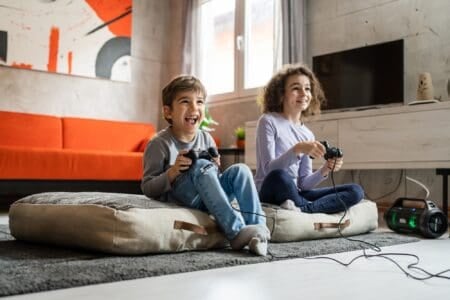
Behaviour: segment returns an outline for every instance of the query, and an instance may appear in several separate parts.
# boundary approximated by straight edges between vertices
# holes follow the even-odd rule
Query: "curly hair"
[[[262,113],[275,112],[283,112],[283,98],[285,91],[285,86],[288,78],[293,75],[305,75],[310,79],[312,98],[310,104],[306,110],[302,113],[302,117],[307,117],[320,114],[321,105],[326,101],[324,93],[320,83],[314,73],[306,66],[302,64],[291,65],[286,65],[272,77],[268,83],[264,87],[261,94],[258,98],[258,103],[261,108]]]
[[[163,88],[162,93],[162,105],[172,107],[172,104],[176,97],[179,92],[190,91],[194,91],[202,94],[205,99],[207,95],[206,90],[204,86],[199,79],[194,76],[190,75],[186,75],[182,74],[184,75],[179,75],[174,78]],[[172,125],[172,120],[165,118],[168,123]]]

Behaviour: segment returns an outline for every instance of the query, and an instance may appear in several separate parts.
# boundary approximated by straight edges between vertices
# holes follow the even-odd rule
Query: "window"
[[[198,64],[199,76],[205,85],[212,101],[238,98],[256,94],[256,88],[262,86],[268,81],[279,64],[275,57],[279,57],[276,50],[280,48],[276,41],[278,16],[279,10],[276,6],[279,1],[273,0],[202,0],[200,8],[200,43],[196,53],[198,57]]]

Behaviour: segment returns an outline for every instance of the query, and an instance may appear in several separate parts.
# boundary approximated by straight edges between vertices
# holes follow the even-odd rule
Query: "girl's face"
[[[202,94],[196,91],[185,91],[176,94],[175,98],[171,106],[164,106],[164,117],[172,120],[172,129],[176,136],[176,137],[187,142],[195,136],[196,132],[204,118],[205,112],[205,100]]]
[[[292,75],[287,78],[285,86],[285,91],[283,97],[283,113],[287,115],[300,114],[307,109],[312,99],[312,95],[310,79],[305,75]]]

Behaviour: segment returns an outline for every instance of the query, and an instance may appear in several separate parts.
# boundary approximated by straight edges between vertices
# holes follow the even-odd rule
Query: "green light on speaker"
[[[391,222],[392,226],[396,226],[397,224],[397,212],[392,212],[391,217]]]
[[[409,227],[415,229],[417,226],[417,217],[418,216],[414,215],[410,217],[408,221]]]

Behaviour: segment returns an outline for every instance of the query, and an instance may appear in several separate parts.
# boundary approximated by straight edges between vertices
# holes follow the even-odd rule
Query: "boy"
[[[213,161],[205,159],[198,159],[193,162],[189,157],[185,156],[191,148],[196,151],[206,150],[216,146],[210,134],[199,129],[200,124],[205,116],[205,103],[206,91],[201,82],[193,76],[182,75],[173,79],[162,91],[163,111],[164,118],[170,125],[158,133],[147,145],[144,155],[144,172],[141,187],[143,192],[147,197],[167,201],[172,201],[185,206],[211,213],[229,241],[233,249],[238,250],[248,245],[251,252],[264,257],[267,253],[267,244],[270,237],[251,172],[245,164],[235,164],[219,175],[220,157],[212,157]],[[238,202],[242,215],[232,208],[230,203],[235,197]]]

